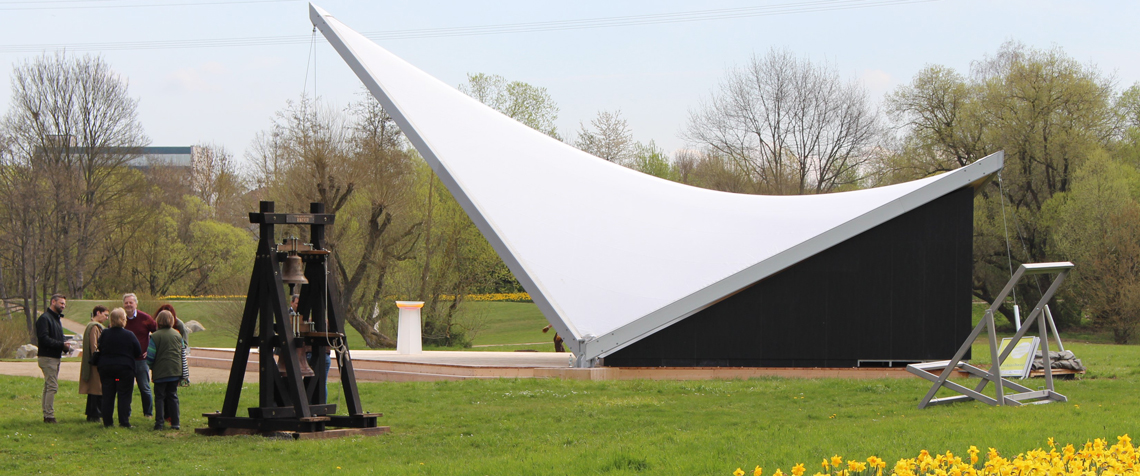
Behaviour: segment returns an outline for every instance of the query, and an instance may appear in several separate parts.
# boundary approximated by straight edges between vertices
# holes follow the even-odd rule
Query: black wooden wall
[[[967,187],[933,201],[808,258],[713,305],[604,358],[605,367],[663,366],[696,367],[855,367],[862,360],[905,362],[950,359],[971,330],[973,188]],[[865,361],[862,366],[876,365]]]

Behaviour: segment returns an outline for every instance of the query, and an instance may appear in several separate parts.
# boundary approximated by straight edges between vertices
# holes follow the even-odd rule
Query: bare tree
[[[41,56],[16,66],[12,74],[12,105],[4,119],[4,126],[12,138],[13,160],[49,187],[48,200],[38,204],[50,219],[48,232],[39,239],[49,237],[51,271],[54,286],[74,297],[81,297],[93,274],[104,264],[96,250],[100,240],[119,223],[112,216],[114,205],[122,196],[139,192],[136,174],[127,173],[121,166],[139,155],[140,150],[148,141],[137,118],[137,101],[128,95],[126,79],[113,72],[103,58],[90,56],[71,59],[61,53]]]
[[[55,208],[46,205],[50,204],[46,181],[33,172],[31,164],[15,159],[11,137],[4,134],[0,150],[0,196],[5,198],[0,205],[0,219],[5,225],[0,230],[3,235],[0,244],[3,248],[4,267],[15,271],[14,278],[24,312],[27,334],[33,344],[37,344],[34,329],[34,321],[38,314],[37,289],[46,276],[44,263],[48,261],[44,236],[50,233],[48,224],[53,220],[51,214]]]
[[[591,122],[589,127],[581,123],[578,133],[573,145],[581,150],[611,162],[625,165],[633,158],[637,145],[633,139],[626,120],[622,118],[620,110],[611,113],[603,110]]]
[[[692,111],[684,136],[688,141],[735,162],[753,176],[765,193],[796,194],[829,192],[858,180],[861,167],[879,137],[879,122],[863,88],[855,82],[844,82],[832,66],[795,57],[790,51],[772,49],[765,57],[754,56],[746,67],[732,70],[716,92],[696,111]]]
[[[682,150],[677,155],[672,167],[674,176],[679,182],[698,187],[735,193],[763,193],[761,189],[750,173],[742,168],[737,162],[715,153],[703,153],[687,150]]]
[[[244,208],[241,203],[241,198],[249,189],[248,185],[237,169],[233,155],[223,146],[216,144],[201,144],[194,147],[190,183],[193,194],[202,200],[213,214],[210,218],[224,222],[234,224],[244,217]]]
[[[325,202],[328,212],[337,214],[337,223],[327,238],[332,248],[331,276],[338,284],[347,322],[360,332],[370,347],[393,346],[395,341],[381,330],[383,321],[392,317],[394,310],[382,305],[392,263],[412,258],[419,224],[406,212],[405,193],[414,177],[410,154],[393,146],[401,142],[393,122],[370,96],[366,96],[363,104],[353,105],[354,122],[341,112],[318,106],[305,98],[280,112],[271,131],[260,134],[252,155],[260,170],[258,179],[267,197],[284,204],[284,209],[307,209],[308,202]]]

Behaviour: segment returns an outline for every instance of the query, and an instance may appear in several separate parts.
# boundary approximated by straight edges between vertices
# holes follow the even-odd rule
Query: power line
[[[364,36],[377,41],[392,40],[474,36],[626,27],[633,26],[721,20],[884,7],[935,2],[940,0],[818,0],[809,2],[785,3],[763,6],[596,18],[474,26],[364,32]],[[59,43],[0,45],[0,53],[23,53],[65,49],[73,51],[98,51],[267,46],[303,44],[310,40],[306,35],[274,36],[154,41],[137,41],[90,43]]]
[[[85,5],[83,3],[100,2],[117,2],[123,0],[52,0],[36,2],[21,0],[19,1],[0,1],[0,11],[56,10],[95,9],[130,8],[172,7],[183,6],[201,6],[270,3],[296,2],[298,0],[232,0],[226,1],[220,0],[196,2],[166,3],[103,4]],[[58,5],[44,6],[45,3],[62,4],[77,4],[75,5]],[[37,6],[28,6],[10,7],[6,5],[26,5],[31,4]]]
[[[731,19],[864,8],[933,2],[937,0],[818,0],[816,1],[777,4],[768,6],[694,11],[644,15],[639,15],[572,20],[495,25],[483,26],[391,31],[364,33],[370,39],[378,40],[477,35],[601,28]]]

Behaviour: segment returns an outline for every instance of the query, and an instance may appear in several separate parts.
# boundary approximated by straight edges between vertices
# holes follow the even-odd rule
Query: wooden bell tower
[[[377,426],[378,413],[366,413],[362,408],[345,336],[344,312],[340,305],[338,288],[327,277],[328,251],[325,240],[325,227],[334,224],[335,215],[326,213],[322,203],[311,203],[309,213],[274,213],[274,202],[262,201],[259,212],[250,214],[250,221],[260,226],[259,241],[223,407],[220,412],[204,414],[208,421],[208,427],[195,430],[199,434],[220,435],[291,432],[294,438],[322,438],[351,435],[386,433],[390,428]],[[248,409],[248,416],[237,416],[240,395],[250,353],[253,348],[258,350],[259,405]],[[306,284],[288,284],[292,288],[300,286],[297,312],[292,314],[280,263],[295,253],[304,263]],[[326,356],[331,348],[335,356],[346,406],[347,415],[336,415],[336,404],[326,403],[324,389],[327,379]],[[275,242],[274,234],[276,225],[309,225],[311,243],[298,245],[295,239],[282,245]],[[311,356],[304,366],[305,349],[309,349]],[[331,430],[327,427],[340,427],[345,429]]]

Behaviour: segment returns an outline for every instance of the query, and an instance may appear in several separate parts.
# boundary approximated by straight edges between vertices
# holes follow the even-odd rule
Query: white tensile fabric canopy
[[[806,258],[928,202],[988,177],[1002,167],[1000,152],[953,172],[902,184],[852,192],[806,196],[757,196],[706,190],[653,177],[600,159],[518,123],[396,57],[317,7],[310,5],[311,20],[388,112],[476,224],[584,366]]]

